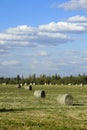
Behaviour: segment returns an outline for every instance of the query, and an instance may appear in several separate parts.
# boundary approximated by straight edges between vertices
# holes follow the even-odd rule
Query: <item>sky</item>
[[[65,76],[83,74],[87,74],[87,0],[0,0],[0,77],[14,77],[18,75],[26,77],[33,74],[39,75],[43,74],[50,75],[58,74],[61,76]]]

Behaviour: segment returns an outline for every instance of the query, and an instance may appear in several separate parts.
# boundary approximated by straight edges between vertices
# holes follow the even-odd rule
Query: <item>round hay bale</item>
[[[24,86],[25,91],[26,90],[29,90],[29,86]]]
[[[44,90],[37,90],[34,92],[34,96],[38,98],[45,98],[46,95]]]
[[[65,95],[59,95],[57,98],[57,103],[61,105],[68,105],[72,106],[73,104],[73,99],[72,95],[68,94],[63,94]]]
[[[28,90],[32,91],[32,85],[28,85],[30,86],[24,86],[25,89]]]
[[[21,88],[21,85],[19,84],[15,87],[17,88]]]

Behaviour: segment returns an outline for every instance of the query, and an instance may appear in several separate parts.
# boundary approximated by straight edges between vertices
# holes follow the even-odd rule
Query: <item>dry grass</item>
[[[82,87],[76,86],[34,86],[32,91],[25,90],[24,88],[18,89],[13,85],[4,86],[0,85],[0,130],[86,130],[87,128],[87,86]],[[57,98],[58,94],[63,94],[65,93],[70,93],[74,98],[74,105],[72,106],[59,106],[57,103]],[[38,89],[44,89],[46,93],[46,98],[40,98],[38,99],[34,97],[34,91]]]

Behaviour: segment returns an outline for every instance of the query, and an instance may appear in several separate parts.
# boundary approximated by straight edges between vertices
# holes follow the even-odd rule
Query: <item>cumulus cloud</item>
[[[15,27],[6,29],[5,31],[1,32],[0,33],[0,54],[3,50],[4,52],[3,48],[8,49],[15,47],[25,47],[25,46],[29,47],[33,47],[50,46],[60,45],[59,44],[75,41],[74,40],[70,35],[69,37],[69,33],[77,34],[82,33],[87,33],[87,17],[78,15],[67,19],[66,21],[51,22],[49,23],[44,25],[40,25],[37,27],[31,27],[26,25],[22,25]]]
[[[42,25],[38,28],[41,30],[49,31],[56,32],[62,32],[62,33],[66,32],[67,34],[67,32],[71,33],[69,32],[73,33],[74,31],[74,33],[81,32],[85,32],[87,29],[87,28],[83,27],[85,26],[79,25],[79,23],[63,22],[56,22],[58,23],[53,22],[51,23],[50,23],[47,25]],[[62,36],[64,36],[63,34]]]
[[[42,29],[40,29],[41,27],[36,28],[27,26],[28,25],[21,25],[23,26],[19,26],[14,28],[10,28],[6,30],[5,31],[0,33],[0,46],[10,47],[27,46],[31,47],[42,46],[40,45],[45,46],[53,46],[53,45],[62,43],[71,41],[71,39],[65,34],[64,34],[57,32],[55,33],[50,30],[49,31],[51,32],[48,32]]]
[[[87,22],[87,17],[78,15],[71,17],[67,20],[70,22],[84,22],[82,23]]]
[[[56,6],[56,7],[63,8],[66,10],[83,10],[81,9],[86,10],[87,10],[87,0],[68,0],[70,1],[57,5]]]

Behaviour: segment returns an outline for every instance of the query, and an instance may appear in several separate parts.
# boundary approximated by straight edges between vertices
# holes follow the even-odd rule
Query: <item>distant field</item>
[[[87,130],[87,86],[64,86],[50,85],[46,86],[42,85],[33,86],[32,85],[33,89],[32,91],[26,90],[23,88],[16,88],[16,86],[14,85],[0,85],[0,130]],[[60,94],[64,94],[67,93],[72,95],[74,99],[73,102],[73,106],[60,106],[57,102],[57,96]],[[36,90],[44,90],[46,93],[46,97],[44,98],[35,98],[34,95],[34,91]]]

